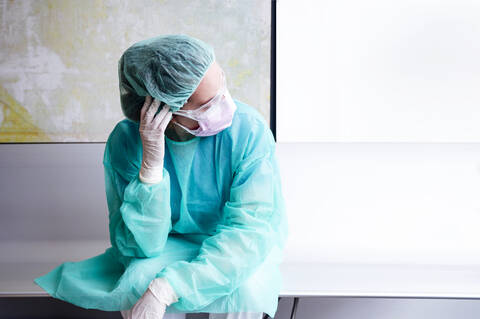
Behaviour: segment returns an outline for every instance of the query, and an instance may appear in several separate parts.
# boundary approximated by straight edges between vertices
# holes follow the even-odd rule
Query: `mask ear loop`
[[[187,132],[193,135],[197,135],[195,134],[197,130],[198,132],[198,129],[194,130],[189,130],[191,129],[187,128],[181,124],[175,121],[174,123],[173,121],[174,125],[176,125],[180,127],[186,131]]]

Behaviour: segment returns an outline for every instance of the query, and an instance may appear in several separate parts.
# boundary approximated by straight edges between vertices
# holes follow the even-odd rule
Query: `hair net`
[[[181,35],[164,35],[151,38],[135,43],[123,53],[118,63],[118,70],[121,106],[124,115],[129,119],[138,123],[140,119],[140,111],[145,100],[145,96],[149,95],[168,105],[173,112],[179,110],[196,89],[207,70],[216,58],[212,47],[200,40],[189,36],[180,34]]]

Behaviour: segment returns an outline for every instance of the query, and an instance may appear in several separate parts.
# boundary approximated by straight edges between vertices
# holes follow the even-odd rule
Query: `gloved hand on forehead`
[[[139,179],[145,183],[159,183],[163,178],[164,155],[165,151],[164,146],[165,141],[164,137],[164,133],[167,126],[172,117],[172,113],[166,105],[157,113],[161,104],[158,100],[154,99],[152,103],[152,97],[147,96],[144,104],[141,110],[141,118],[139,131],[143,149],[142,154],[142,159],[141,168],[139,174]]]
[[[140,122],[140,110],[147,94],[167,104],[173,113],[180,109],[197,88],[206,72],[215,59],[215,55],[212,47],[200,40],[186,35],[165,35],[144,40],[136,43],[127,49],[122,55],[118,64],[119,85],[122,110],[126,117],[135,122]]]

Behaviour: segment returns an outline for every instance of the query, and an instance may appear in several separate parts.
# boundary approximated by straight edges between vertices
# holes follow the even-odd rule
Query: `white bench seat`
[[[451,265],[413,265],[314,263],[287,263],[280,265],[284,282],[280,297],[303,297],[307,296],[316,297],[323,296],[334,297],[367,297],[426,298],[480,299],[480,267]],[[34,283],[32,279],[49,271],[64,261],[77,261],[102,253],[109,245],[108,241],[78,241],[10,242],[0,244],[0,255],[3,259],[0,263],[0,296],[47,296],[48,294]]]

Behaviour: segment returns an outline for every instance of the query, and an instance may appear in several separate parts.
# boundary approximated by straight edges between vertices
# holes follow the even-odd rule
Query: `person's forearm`
[[[107,199],[109,211],[109,227],[112,246],[116,247],[124,256],[139,257],[150,257],[159,255],[165,246],[171,227],[170,186],[170,177],[165,169],[163,180],[155,184],[146,184],[141,182],[137,176],[127,184],[111,167],[105,166],[106,185]],[[123,193],[119,193],[123,189]]]

